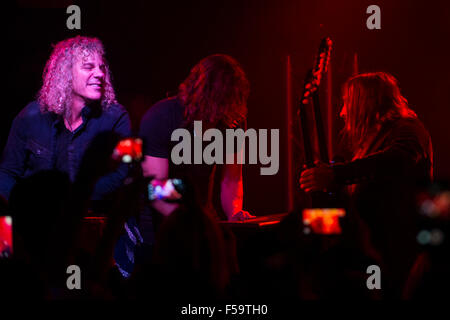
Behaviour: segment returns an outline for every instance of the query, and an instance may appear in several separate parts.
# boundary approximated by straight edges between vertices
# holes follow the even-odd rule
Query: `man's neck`
[[[74,98],[72,103],[70,115],[69,117],[65,119],[66,124],[68,124],[68,129],[72,131],[76,129],[81,123],[82,122],[82,118],[81,114],[82,110],[86,105],[86,101],[78,97]]]
[[[68,120],[75,120],[75,121],[80,119],[82,110],[86,105],[86,101],[85,100],[80,98],[81,97],[77,97],[73,99],[71,109],[71,119]]]

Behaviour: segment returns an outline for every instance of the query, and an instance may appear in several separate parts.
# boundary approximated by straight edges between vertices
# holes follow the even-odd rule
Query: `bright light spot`
[[[12,218],[10,216],[6,216],[4,221],[5,221],[6,224],[10,226],[12,225]]]
[[[446,212],[449,212],[450,208],[450,192],[446,191],[448,192],[444,192],[437,196],[436,201],[435,199],[435,204],[437,208],[437,211],[442,214]]]
[[[425,245],[429,243],[431,239],[431,234],[430,232],[426,230],[422,230],[417,236],[417,240],[421,245]]]
[[[432,245],[437,245],[435,246],[442,244],[442,243],[444,239],[444,235],[442,231],[438,229],[435,229],[431,231],[431,234],[430,241]]]
[[[421,211],[426,215],[432,217],[435,215],[436,215],[435,210],[435,205],[432,200],[428,200],[430,199],[423,201],[422,205],[421,206]]]
[[[129,155],[124,155],[122,159],[122,161],[126,163],[130,163],[132,161],[132,157]]]

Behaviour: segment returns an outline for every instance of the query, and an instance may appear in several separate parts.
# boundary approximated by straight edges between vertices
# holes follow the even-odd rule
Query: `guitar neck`
[[[318,89],[313,95],[312,99],[313,105],[314,114],[316,130],[317,137],[319,150],[320,159],[322,162],[329,163],[329,159],[326,142],[324,129],[322,116],[321,112],[319,94],[318,96]]]

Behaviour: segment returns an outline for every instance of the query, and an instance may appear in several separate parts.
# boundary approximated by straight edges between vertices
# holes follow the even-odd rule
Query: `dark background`
[[[335,135],[333,143],[338,147],[337,131],[342,124],[338,118],[340,101],[339,96],[340,86],[351,73],[354,55],[358,55],[360,71],[388,70],[398,78],[403,92],[431,134],[434,146],[435,176],[441,179],[450,179],[449,125],[450,111],[448,44],[450,37],[450,5],[445,1],[325,1],[280,0],[260,1],[126,1],[118,3],[104,1],[41,1],[37,4],[31,1],[18,1],[5,9],[2,17],[7,33],[2,51],[6,54],[2,69],[7,72],[0,131],[0,149],[4,146],[13,119],[24,106],[33,99],[40,87],[43,67],[51,52],[51,44],[78,34],[99,37],[105,45],[119,102],[130,111],[135,131],[143,113],[155,102],[176,91],[178,84],[188,75],[190,68],[202,58],[212,53],[224,53],[234,56],[247,72],[251,85],[248,120],[248,128],[280,128],[280,170],[276,176],[259,176],[259,165],[244,166],[245,208],[255,214],[266,214],[284,211],[287,207],[287,178],[286,71],[286,56],[291,55],[295,79],[293,83],[295,91],[300,91],[304,74],[311,65],[321,37],[328,35],[334,40],[332,63],[332,95]],[[366,25],[366,7],[375,3],[381,7],[381,30],[367,30]],[[81,9],[81,30],[67,30],[66,25],[66,7],[77,3]],[[292,179],[298,180],[297,171]]]

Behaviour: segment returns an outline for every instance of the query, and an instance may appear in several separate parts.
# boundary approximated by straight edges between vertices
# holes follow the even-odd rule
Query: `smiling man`
[[[103,132],[113,132],[121,137],[130,136],[130,123],[127,111],[117,103],[108,66],[104,58],[104,49],[100,39],[77,36],[57,43],[44,69],[42,87],[39,92],[37,101],[30,102],[14,119],[0,164],[0,195],[8,199],[11,189],[19,179],[27,177],[41,170],[57,170],[67,173],[72,181],[76,177],[84,152],[94,137]],[[100,200],[120,186],[127,173],[127,167],[123,165],[116,170],[100,178],[97,182],[92,199]]]

